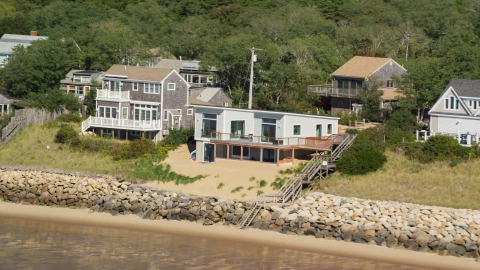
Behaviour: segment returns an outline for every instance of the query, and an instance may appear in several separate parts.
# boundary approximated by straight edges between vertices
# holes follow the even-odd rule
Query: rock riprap
[[[286,234],[311,236],[365,244],[407,249],[415,251],[436,252],[441,255],[451,255],[478,258],[480,242],[480,211],[419,205],[389,201],[378,201],[341,197],[320,193],[312,193],[289,205],[268,205],[260,211],[251,224],[252,228],[275,231]],[[25,203],[90,208],[90,211],[108,212],[114,215],[123,215],[134,214],[145,219],[187,220],[205,225],[220,225],[233,226],[238,222],[252,202],[241,200],[229,200],[216,197],[190,196],[180,191],[162,190],[121,180],[111,176],[85,176],[37,171],[0,170],[0,198],[17,203]]]

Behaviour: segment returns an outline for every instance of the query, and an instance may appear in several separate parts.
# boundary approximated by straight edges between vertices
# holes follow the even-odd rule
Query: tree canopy
[[[44,93],[51,88],[72,68],[105,70],[113,64],[143,65],[154,56],[201,60],[202,68],[215,67],[219,73],[222,86],[232,97],[236,106],[241,106],[248,98],[249,73],[251,52],[247,49],[254,47],[264,49],[257,52],[258,60],[254,66],[254,106],[258,108],[302,112],[312,111],[313,97],[307,93],[307,84],[331,83],[330,74],[354,55],[390,57],[406,67],[408,74],[399,79],[404,100],[399,103],[404,107],[421,111],[432,104],[451,78],[480,79],[480,4],[475,0],[311,0],[206,0],[202,1],[152,0],[3,0],[0,4],[0,34],[28,34],[32,30],[50,38],[45,41],[37,41],[27,48],[15,48],[15,55],[0,73],[0,91],[19,97],[26,97],[30,93]]]

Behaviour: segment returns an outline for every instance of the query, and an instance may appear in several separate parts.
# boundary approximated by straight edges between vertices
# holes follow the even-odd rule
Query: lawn
[[[127,175],[135,166],[134,161],[113,161],[110,156],[99,153],[79,152],[71,151],[68,146],[55,143],[54,138],[59,128],[59,124],[54,124],[42,125],[36,124],[30,126],[23,130],[12,140],[7,144],[0,147],[0,164],[7,165],[14,165],[35,166],[41,168],[52,168],[61,169],[69,172],[73,171],[97,173],[108,174],[116,174]],[[74,126],[79,130],[78,124]]]
[[[379,171],[362,176],[346,176],[336,172],[326,179],[317,182],[311,189],[341,196],[380,200],[390,200],[429,205],[433,205],[459,208],[480,209],[480,166],[480,160],[474,160],[461,163],[454,167],[450,167],[448,162],[438,162],[430,164],[422,164],[405,158],[403,154],[390,152],[387,149],[386,153],[388,160],[385,166]]]

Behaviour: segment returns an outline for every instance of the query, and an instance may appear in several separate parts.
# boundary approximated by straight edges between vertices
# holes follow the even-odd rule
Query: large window
[[[336,87],[341,88],[349,88],[349,81],[347,80],[338,80],[338,86]]]
[[[203,113],[202,128],[202,137],[210,137],[211,133],[217,129],[216,125],[217,121],[217,116],[218,115],[214,114]]]
[[[134,109],[134,120],[139,121],[153,121],[157,120],[157,114],[158,106],[150,105],[139,104],[135,104]]]
[[[111,107],[99,106],[99,117],[108,118],[117,118],[117,108],[115,107]]]
[[[262,142],[272,142],[272,138],[273,140],[276,136],[276,119],[262,118],[262,129],[261,134],[262,138]]]
[[[232,146],[232,156],[240,157],[242,153],[240,152],[242,151],[241,146]],[[243,157],[249,157],[249,152],[250,148],[248,147],[243,147]]]
[[[245,121],[241,120],[243,121],[231,121],[231,134],[232,138],[237,138],[245,134]]]
[[[293,128],[293,135],[301,135],[301,126],[299,125],[294,125]]]
[[[157,94],[159,93],[160,85],[160,84],[149,83],[145,83],[144,86],[144,93],[148,93]]]
[[[76,82],[90,82],[90,76],[80,76],[74,75],[74,77],[73,81]]]

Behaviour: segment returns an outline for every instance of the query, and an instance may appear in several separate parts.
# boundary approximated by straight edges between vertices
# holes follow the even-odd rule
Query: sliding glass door
[[[272,142],[275,140],[276,136],[276,119],[274,119],[262,118],[262,124],[261,137],[262,135],[261,141],[264,142]]]

